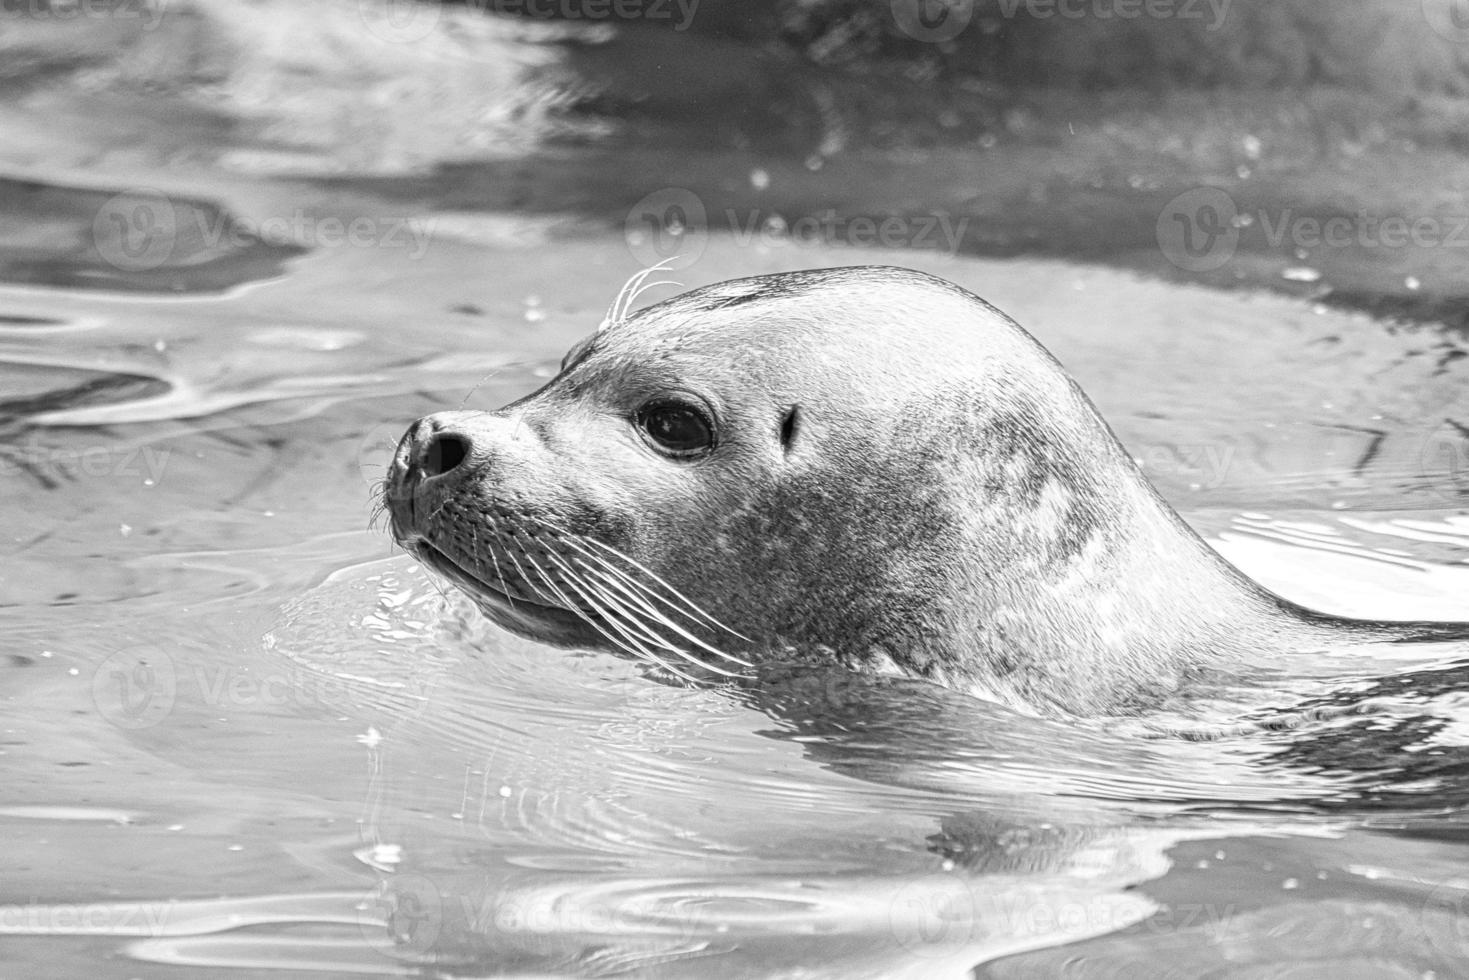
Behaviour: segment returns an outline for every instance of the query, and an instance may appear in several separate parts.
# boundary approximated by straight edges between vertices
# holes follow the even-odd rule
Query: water
[[[32,82],[7,110],[5,284],[0,286],[0,509],[9,546],[0,573],[7,630],[0,680],[0,976],[1454,977],[1469,972],[1469,648],[1445,644],[1276,663],[1267,689],[1214,689],[1189,704],[1141,720],[1043,721],[918,684],[862,682],[853,677],[734,690],[676,688],[654,682],[635,663],[510,638],[481,619],[369,526],[370,490],[402,428],[419,414],[465,405],[492,408],[537,387],[642,262],[620,223],[578,203],[575,185],[550,202],[543,186],[522,207],[468,204],[503,175],[494,164],[438,170],[422,162],[457,158],[422,112],[454,111],[453,86],[491,83],[449,72],[450,110],[404,106],[358,144],[300,121],[333,103],[270,101],[290,88],[243,66],[215,118],[165,110],[142,95],[99,107],[72,75]],[[1292,297],[1181,286],[1067,261],[946,257],[932,251],[742,243],[738,231],[713,232],[684,285],[803,267],[886,262],[926,269],[974,289],[1030,328],[1073,372],[1166,496],[1229,557],[1280,594],[1337,613],[1385,618],[1469,618],[1469,517],[1459,424],[1469,418],[1460,339],[1441,328],[1376,321]],[[108,222],[159,193],[175,251],[152,268]],[[355,88],[320,48],[309,68],[346,105],[343,132],[361,133],[373,85],[404,77],[402,63]],[[637,144],[574,143],[563,150],[562,175],[600,173],[621,152],[630,167],[650,152]],[[536,115],[480,120],[508,158],[546,135]],[[322,217],[367,220],[360,244],[332,244]],[[553,65],[532,38],[493,70]],[[255,223],[236,242],[208,233],[226,212]],[[262,60],[280,51],[234,23],[230,36]],[[263,231],[303,211],[289,241]],[[108,63],[119,77],[151,36]],[[505,43],[502,34],[460,35],[458,44]],[[748,181],[746,160],[725,166],[731,181]]]

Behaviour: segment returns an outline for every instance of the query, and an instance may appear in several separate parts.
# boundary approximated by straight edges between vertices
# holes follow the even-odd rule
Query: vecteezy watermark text
[[[1134,461],[1150,479],[1171,478],[1186,482],[1191,489],[1217,489],[1225,483],[1235,456],[1235,446],[1223,444],[1202,444],[1196,445],[1169,444],[1142,446],[1134,455]]]
[[[686,30],[697,12],[700,0],[494,0],[493,6],[496,13],[503,15],[516,15],[539,19],[603,21],[609,20],[658,22],[671,21],[676,32]],[[484,6],[491,5],[485,0],[477,0]]]
[[[1140,19],[1206,21],[1206,30],[1216,30],[1224,24],[1234,0],[996,0],[999,13],[1005,20],[1026,17],[1042,20],[1055,19],[1135,20]]]
[[[1177,267],[1192,272],[1214,271],[1231,262],[1247,235],[1272,250],[1361,249],[1370,250],[1469,248],[1469,213],[1414,216],[1400,215],[1375,215],[1363,210],[1351,215],[1323,216],[1299,213],[1295,208],[1242,210],[1227,192],[1219,188],[1196,188],[1173,197],[1159,214],[1156,230],[1158,244],[1164,256]]]
[[[182,699],[213,709],[296,706],[311,709],[352,703],[361,682],[295,664],[271,671],[252,671],[235,665],[198,663],[180,664],[164,652],[145,644],[118,650],[98,664],[91,677],[92,700],[99,714],[117,727],[130,730],[152,728],[166,719]],[[428,684],[417,681],[392,693],[421,702],[428,696]]]
[[[99,445],[79,447],[50,446],[33,439],[8,448],[0,457],[0,475],[24,471],[36,473],[59,473],[69,478],[139,479],[151,486],[161,481],[172,452],[170,448],[145,445],[140,447],[122,448],[112,445]]]
[[[298,209],[290,215],[257,219],[216,215],[213,221],[204,221],[201,213],[199,224],[209,245],[226,242],[235,247],[245,247],[252,239],[278,245],[298,245],[310,248],[336,248],[341,247],[407,249],[409,259],[418,260],[427,252],[436,221],[432,218],[359,216],[348,219],[335,216],[313,217]]]
[[[0,934],[59,935],[163,936],[178,906],[172,902],[109,903],[47,905],[36,903],[0,906]]]
[[[830,209],[815,214],[788,215],[769,210],[728,208],[716,214],[736,245],[769,249],[816,246],[897,249],[908,248],[957,253],[971,220],[935,210],[926,214],[885,216],[841,215]],[[647,266],[663,263],[670,269],[685,268],[697,261],[709,242],[710,216],[700,197],[682,188],[668,188],[647,195],[628,212],[624,227],[626,240],[635,258]]]
[[[168,0],[0,0],[0,21],[55,21],[62,22],[86,19],[142,20],[142,30],[149,31],[155,29],[164,17]]]
[[[177,258],[181,246],[187,247],[191,253],[227,247],[241,250],[259,241],[270,245],[330,249],[339,247],[405,249],[410,260],[421,259],[429,248],[437,220],[431,217],[410,217],[311,215],[299,208],[289,214],[262,217],[234,216],[222,210],[201,208],[177,202],[157,190],[139,189],[114,196],[102,205],[93,221],[93,239],[103,260],[124,271],[145,271],[160,267]]]
[[[754,244],[771,248],[795,244],[803,246],[844,245],[853,247],[912,248],[955,252],[971,220],[967,217],[955,219],[943,212],[878,218],[863,215],[839,216],[831,210],[815,215],[803,215],[787,221],[783,216],[752,211],[742,214],[734,209],[726,209],[724,216],[729,225],[736,243],[742,246]]]
[[[486,948],[536,937],[559,936],[646,937],[652,932],[668,941],[687,941],[703,932],[714,933],[719,921],[700,911],[722,897],[690,881],[686,889],[670,881],[664,901],[627,891],[590,889],[583,894],[542,887],[498,886],[472,873],[431,877],[412,872],[391,875],[358,903],[358,920],[363,936],[372,947],[392,958],[419,957],[432,953],[442,935],[451,933],[459,943],[481,944]]]
[[[1118,933],[1166,935],[1190,932],[1219,942],[1244,928],[1241,910],[1233,904],[1183,904],[1161,911],[1130,896],[1102,895],[1067,897],[1040,895],[1021,891],[1009,895],[986,888],[982,879],[969,878],[962,873],[944,873],[913,879],[896,890],[890,903],[890,930],[900,945],[919,956],[940,956],[954,948],[1000,932],[1011,937],[1057,937]]]
[[[1234,0],[999,0],[985,9],[986,17],[991,20],[997,15],[1004,20],[1031,19],[1039,21],[1088,19],[1100,21],[1151,19],[1156,20],[1203,21],[1205,30],[1218,31],[1227,20]],[[969,26],[974,17],[976,0],[890,0],[890,8],[895,22],[901,31],[916,40],[932,43],[951,42]]]
[[[671,23],[675,32],[686,31],[691,24],[702,0],[466,0],[448,14],[441,4],[430,0],[358,0],[359,15],[371,34],[391,43],[411,43],[423,40],[435,32],[444,16],[476,16],[489,13],[495,16],[517,16],[533,20],[599,24],[614,21],[630,22]]]

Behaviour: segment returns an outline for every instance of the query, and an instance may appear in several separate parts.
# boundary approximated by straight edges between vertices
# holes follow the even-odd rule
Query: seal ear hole
[[[788,453],[791,451],[793,441],[797,432],[798,422],[798,406],[792,406],[787,412],[782,420],[780,430],[780,440],[784,450]]]

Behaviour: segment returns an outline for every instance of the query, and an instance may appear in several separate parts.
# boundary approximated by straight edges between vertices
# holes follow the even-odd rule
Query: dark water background
[[[929,270],[963,284],[1017,317],[1065,362],[1174,506],[1243,569],[1291,599],[1359,617],[1469,619],[1469,407],[1454,224],[1464,211],[1451,84],[1462,54],[1431,14],[1390,21],[1364,65],[1410,52],[1431,96],[1355,84],[1351,58],[1263,87],[1121,85],[1098,52],[1053,65],[1036,25],[1000,25],[1001,46],[911,45],[852,6],[759,32],[712,4],[705,27],[501,17],[476,7],[201,2],[157,8],[4,7],[0,27],[0,597],[6,625],[0,675],[0,977],[230,976],[1443,977],[1469,976],[1469,650],[1448,645],[1281,663],[1265,693],[1221,690],[1162,717],[1046,722],[929,688],[842,680],[742,693],[664,687],[624,660],[537,648],[490,627],[368,527],[370,490],[406,423],[439,408],[501,405],[540,384],[643,264],[674,256],[683,286],[792,268],[890,262]],[[1272,243],[1260,226],[1354,215],[1439,222],[1408,248],[1360,236],[1337,248]],[[1239,5],[1246,36],[1264,8]]]

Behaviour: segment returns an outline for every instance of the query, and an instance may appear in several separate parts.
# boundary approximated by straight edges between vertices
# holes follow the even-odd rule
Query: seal
[[[1325,650],[1342,644],[1462,638],[1458,624],[1349,621],[1310,611],[1265,591],[1223,560],[1159,497],[1078,386],[1040,344],[997,309],[956,285],[909,269],[857,267],[764,276],[710,285],[629,314],[629,289],[597,331],[574,347],[545,387],[495,412],[443,412],[416,421],[399,444],[383,488],[393,536],[403,547],[467,593],[498,625],[552,645],[622,651],[694,682],[743,676],[766,665],[794,661],[921,678],[1034,712],[1128,713],[1156,704],[1205,672],[1242,670],[1291,650]]]

